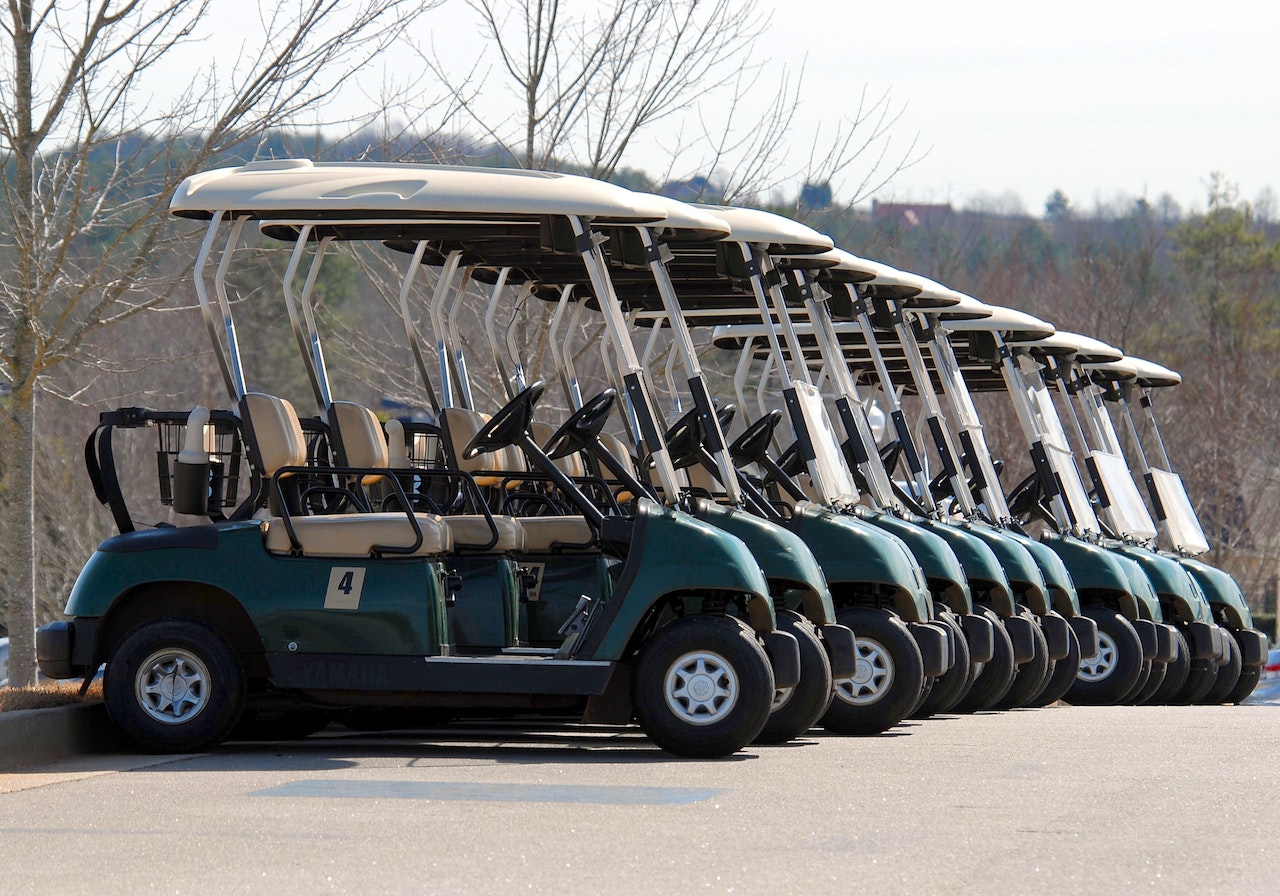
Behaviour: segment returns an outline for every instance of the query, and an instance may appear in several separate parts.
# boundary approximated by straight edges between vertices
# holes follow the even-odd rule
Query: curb
[[[82,754],[112,752],[123,748],[124,744],[108,717],[103,703],[91,703],[30,710],[0,712],[0,770],[10,770],[28,765],[50,762]]]

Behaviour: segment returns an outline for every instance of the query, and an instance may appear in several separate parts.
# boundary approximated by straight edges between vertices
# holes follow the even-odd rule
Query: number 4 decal
[[[336,609],[353,610],[358,609],[366,570],[361,568],[334,567],[331,572],[324,604],[325,609]]]

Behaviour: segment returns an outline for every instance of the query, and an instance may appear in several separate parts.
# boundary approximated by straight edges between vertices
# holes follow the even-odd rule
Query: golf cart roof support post
[[[562,345],[560,332],[563,321],[572,300],[575,284],[567,283],[562,286],[550,323],[548,333],[548,342],[557,374],[570,409],[575,411],[583,405],[580,390],[572,363]]]
[[[231,258],[238,245],[247,218],[238,218],[233,224],[227,242],[215,273],[215,290],[223,317],[231,375],[235,385],[234,397],[238,400],[247,392],[242,358],[226,282],[226,277]]]
[[[462,251],[454,249],[447,254],[429,303],[428,309],[436,339],[438,370],[441,380],[441,401],[444,408],[454,407],[452,366],[449,355],[446,338],[446,327],[444,312],[447,297],[457,277]]]
[[[985,438],[983,427],[978,419],[972,397],[964,380],[949,337],[949,331],[934,321],[930,343],[931,353],[940,372],[946,367],[950,374],[940,376],[944,395],[952,407],[961,440],[967,440],[967,450],[971,466],[977,464],[982,498],[994,522],[1002,524],[1012,520],[1004,493],[999,487],[999,482]]]
[[[1051,390],[1062,396],[1068,411],[1068,415],[1074,433],[1086,455],[1091,449],[1091,443],[1086,437],[1074,404],[1071,399],[1069,387],[1071,370],[1059,356],[1051,356],[1047,361],[1058,384],[1057,389]]]
[[[320,414],[326,414],[332,402],[332,395],[316,326],[310,303],[323,255],[330,241],[327,237],[320,240],[308,271],[300,299],[294,292],[293,283],[313,230],[312,224],[305,224],[299,230],[282,282],[283,294],[291,325]]]
[[[230,317],[229,304],[222,300],[223,293],[219,292],[219,300],[222,311],[222,329],[212,307],[204,280],[204,271],[223,217],[223,211],[215,211],[210,220],[197,257],[194,272],[194,284],[208,335],[229,395],[237,406],[246,391],[238,363],[233,366],[228,347],[235,345],[234,321]],[[230,254],[242,228],[244,219],[238,219],[233,222],[223,254],[223,260]],[[219,271],[224,268],[220,262]]]
[[[770,305],[767,295],[759,259],[748,243],[738,242],[739,250],[751,273],[749,280],[759,313],[763,322],[765,336],[769,345],[771,358],[776,361],[784,390],[791,387],[791,378],[784,361],[781,345],[778,338],[776,328],[770,325],[771,320]],[[758,390],[760,413],[764,414],[764,403],[760,390]],[[765,375],[771,372],[772,365],[765,367]],[[763,385],[764,375],[760,383]]]
[[[624,429],[633,446],[638,446],[641,440],[638,419],[629,397],[618,375],[619,368],[612,335],[606,326],[600,338],[600,350],[603,369],[607,381],[621,399],[622,418]]]
[[[787,307],[785,296],[782,289],[780,273],[767,253],[761,251],[753,253],[757,261],[760,279],[768,285],[768,294],[783,333],[783,337],[789,349],[794,373],[791,378],[813,386],[813,381],[804,357],[804,353]],[[780,354],[779,365],[785,364],[785,360]],[[767,325],[767,314],[762,321]]]
[[[1030,403],[1029,386],[1012,352],[998,330],[992,332],[1001,362],[1001,370],[1005,385],[1028,442],[1029,450],[1034,464],[1036,457],[1046,457],[1044,445],[1045,436],[1037,422],[1037,414]],[[1050,509],[1053,516],[1056,530],[1063,535],[1079,529],[1074,525],[1065,498],[1058,485],[1054,483],[1049,497]],[[1044,473],[1036,463],[1036,473],[1040,475]]]
[[[563,344],[566,364],[577,401],[571,408],[576,411],[583,403],[580,380],[576,368],[574,341],[575,337],[583,332],[582,320],[587,303],[583,302],[574,303],[572,314]],[[590,343],[584,342],[584,348]]]
[[[975,509],[960,463],[960,459],[938,397],[936,393],[910,320],[900,306],[895,306],[894,327],[902,346],[911,374],[924,408],[926,424],[931,432],[944,472],[951,481],[953,495],[964,517],[973,517]]]
[[[776,366],[777,356],[771,351],[765,358],[757,386],[756,393],[756,402],[759,416],[763,416],[767,413],[766,396],[768,389],[768,384],[772,377]]]
[[[805,305],[823,362],[823,368],[830,377],[838,394],[836,408],[846,435],[857,447],[855,455],[873,501],[879,508],[896,507],[899,503],[893,495],[884,467],[880,460],[871,427],[856,384],[844,359],[829,308],[823,298],[819,296],[817,285],[810,283],[806,292]],[[795,276],[805,278],[804,272],[797,270]]]
[[[425,359],[409,305],[409,298],[415,278],[422,265],[422,259],[428,246],[427,241],[419,241],[416,246],[400,288],[399,297],[400,312],[408,343],[434,414],[438,416],[442,408],[432,384]]]
[[[855,313],[855,318],[861,331],[883,392],[889,405],[890,415],[896,434],[902,445],[902,456],[916,485],[916,499],[925,510],[932,513],[937,510],[915,441],[906,422],[899,394],[895,389],[894,384],[878,342],[865,298],[860,295],[853,284],[847,284]]]
[[[504,332],[504,338],[513,367],[511,387],[513,391],[512,398],[517,393],[527,388],[528,384],[524,363],[515,339],[515,327],[520,314],[527,306],[527,300],[533,294],[533,282],[525,282],[519,288],[513,306],[511,315]]]
[[[484,330],[491,357],[499,376],[500,383],[506,400],[510,401],[516,393],[512,390],[512,380],[503,360],[497,339],[496,314],[510,271],[510,267],[501,267],[487,301],[484,319]]]
[[[669,357],[667,378],[671,379],[670,359],[674,359],[674,350],[678,349],[686,375],[687,384],[694,406],[698,409],[699,419],[710,452],[720,473],[719,478],[732,505],[742,504],[742,495],[737,478],[737,472],[728,453],[725,435],[721,429],[710,394],[707,389],[697,354],[666,260],[671,255],[656,241],[649,227],[636,227],[647,257],[649,267],[662,301],[671,335],[673,352]],[[678,402],[679,393],[672,385],[673,396]]]
[[[453,357],[453,371],[463,407],[470,410],[476,410],[467,368],[464,346],[457,325],[457,317],[462,307],[464,297],[472,276],[472,266],[465,266],[459,285],[448,300],[447,329],[449,348]]]
[[[1052,360],[1058,381],[1058,391],[1070,408],[1071,412],[1076,418],[1077,431],[1081,434],[1085,451],[1096,450],[1119,452],[1118,443],[1113,446],[1109,444],[1106,431],[1097,418],[1095,407],[1091,406],[1093,395],[1091,382],[1077,365],[1077,355],[1066,357],[1054,356]],[[1085,419],[1092,441],[1083,441],[1084,430],[1079,423],[1080,415]]]
[[[580,215],[568,215],[568,220],[578,244],[578,250],[619,355],[619,372],[625,386],[624,394],[631,396],[639,428],[638,433],[643,439],[646,451],[652,459],[667,503],[678,504],[682,494],[677,476],[658,425],[658,421],[646,383],[646,376],[628,336],[625,319],[605,262],[598,239]]]

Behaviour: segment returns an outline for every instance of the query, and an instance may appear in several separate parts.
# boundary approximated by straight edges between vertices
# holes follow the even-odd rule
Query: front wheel
[[[1013,681],[1005,695],[994,704],[995,709],[1011,709],[1029,707],[1048,682],[1051,671],[1051,663],[1047,641],[1039,623],[1027,607],[1020,607],[1019,615],[1029,619],[1032,623],[1034,653],[1031,659],[1017,666]]]
[[[157,752],[193,752],[215,744],[226,738],[241,716],[245,691],[243,674],[235,652],[219,634],[200,623],[183,619],[167,619],[143,624],[126,636],[110,653],[104,677],[104,699],[109,716],[127,737],[146,749]]]
[[[949,712],[966,694],[973,682],[974,670],[968,645],[963,629],[954,613],[939,604],[935,604],[937,621],[948,627],[951,633],[950,642],[953,647],[954,659],[953,666],[942,675],[934,679],[928,693],[922,703],[911,716],[914,718],[926,718],[932,715]]]
[[[755,740],[759,743],[784,743],[807,732],[823,714],[832,698],[832,674],[829,658],[813,624],[792,610],[778,610],[777,615],[777,630],[792,634],[797,640],[800,653],[801,674],[799,683],[793,687],[777,689],[768,721]]]
[[[1224,647],[1228,652],[1227,662],[1218,667],[1215,683],[1209,688],[1207,693],[1197,702],[1203,705],[1216,705],[1226,702],[1229,694],[1236,685],[1240,677],[1242,667],[1240,650],[1233,637],[1228,634],[1224,639]]]
[[[1028,705],[1034,707],[1043,707],[1054,703],[1061,699],[1074,684],[1080,663],[1080,643],[1073,629],[1069,633],[1069,648],[1067,656],[1053,662],[1047,684]]]
[[[1065,696],[1067,702],[1079,705],[1116,705],[1134,689],[1142,673],[1142,643],[1133,626],[1119,613],[1106,607],[1090,606],[1083,612],[1098,623],[1099,646],[1097,655],[1081,661],[1074,684]]]
[[[834,733],[864,735],[882,732],[900,723],[918,703],[924,686],[924,665],[919,649],[905,624],[896,615],[884,610],[857,608],[849,608],[838,611],[837,622],[854,629],[857,646],[857,664],[854,676],[835,681],[834,697],[821,721],[824,728]]]
[[[984,664],[977,670],[974,681],[966,695],[956,705],[955,712],[969,713],[987,710],[995,706],[1008,691],[1013,681],[1017,667],[1011,638],[997,615],[989,608],[983,607],[979,611],[990,620],[993,626],[994,648],[992,659]]]
[[[633,703],[637,719],[644,732],[661,748],[678,755],[713,759],[731,754],[753,740],[767,723],[775,691],[772,671],[767,655],[752,631],[742,622],[727,616],[691,616],[675,620],[656,632],[642,647],[633,680]]]

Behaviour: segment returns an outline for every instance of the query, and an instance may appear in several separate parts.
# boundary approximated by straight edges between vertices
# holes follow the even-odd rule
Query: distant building
[[[872,223],[877,224],[884,222],[896,224],[904,229],[921,225],[945,224],[955,215],[951,204],[890,203],[873,200],[872,207]]]

